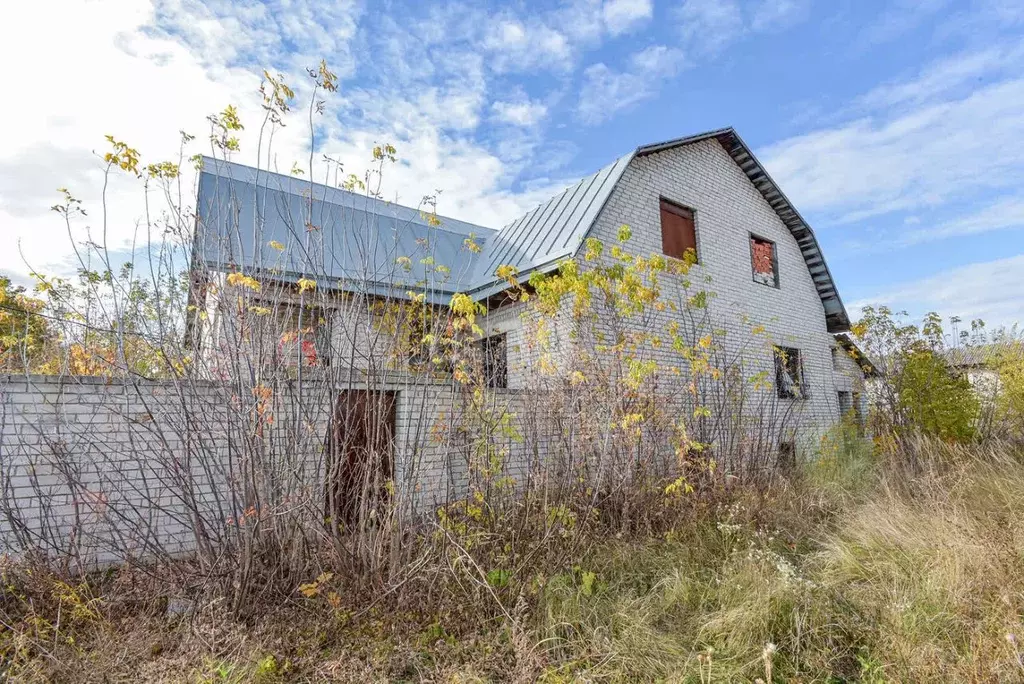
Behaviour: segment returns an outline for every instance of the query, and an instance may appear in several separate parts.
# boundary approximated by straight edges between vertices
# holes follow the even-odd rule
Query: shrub
[[[896,381],[899,388],[898,398],[900,411],[906,416],[907,425],[903,428],[951,441],[965,441],[973,438],[976,433],[975,427],[980,408],[979,400],[967,378],[954,372],[944,360],[930,348],[916,347],[906,352],[899,370],[900,377]]]

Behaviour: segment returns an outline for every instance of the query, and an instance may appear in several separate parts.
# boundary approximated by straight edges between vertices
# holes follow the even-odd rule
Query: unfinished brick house
[[[207,158],[199,181],[197,262],[207,274],[194,292],[194,323],[202,355],[213,355],[230,343],[231,307],[232,273],[255,274],[262,282],[291,283],[290,293],[274,304],[273,325],[296,333],[270,353],[330,366],[345,410],[365,411],[365,393],[387,393],[378,409],[387,425],[388,470],[393,480],[419,492],[433,492],[454,478],[450,461],[431,453],[422,430],[414,431],[415,417],[438,411],[438,390],[404,382],[401,367],[382,363],[390,341],[371,316],[351,313],[366,310],[365,302],[423,297],[427,305],[446,307],[455,293],[464,293],[486,307],[481,342],[490,387],[499,393],[525,388],[532,365],[521,304],[502,297],[510,285],[495,272],[510,265],[523,281],[534,271],[549,272],[579,254],[587,237],[614,244],[621,225],[631,226],[630,252],[681,259],[692,249],[697,262],[689,278],[710,281],[727,344],[747,345],[752,322],[764,329],[774,344],[746,350],[747,362],[763,369],[775,385],[774,398],[797,427],[773,435],[774,445],[789,459],[833,426],[845,412],[862,415],[864,369],[847,354],[849,319],[814,233],[733,129],[728,128],[637,148],[500,229],[476,225],[300,179]],[[307,310],[287,305],[314,288],[322,297]],[[390,377],[375,391],[362,384],[373,373]],[[421,463],[413,480],[401,476],[414,458]],[[567,354],[573,335],[554,332]],[[666,325],[674,314],[667,310],[658,314]],[[358,298],[361,309],[347,306]]]

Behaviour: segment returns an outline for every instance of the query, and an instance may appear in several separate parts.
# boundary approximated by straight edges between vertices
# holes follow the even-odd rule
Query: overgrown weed
[[[500,604],[447,558],[423,568],[401,597],[368,597],[334,577],[313,578],[289,599],[262,607],[258,620],[235,623],[221,603],[205,603],[182,615],[166,614],[166,602],[141,600],[143,580],[125,570],[75,582],[53,572],[8,562],[4,570],[2,660],[7,678],[26,681],[90,681],[144,679],[155,681],[638,681],[721,682],[734,681],[873,682],[1024,681],[1024,531],[1024,468],[1020,454],[1007,445],[959,447],[934,443],[913,445],[914,463],[875,458],[864,448],[829,454],[788,480],[695,492],[691,507],[660,533],[621,533],[601,539],[596,525],[587,547],[555,570],[492,579]]]

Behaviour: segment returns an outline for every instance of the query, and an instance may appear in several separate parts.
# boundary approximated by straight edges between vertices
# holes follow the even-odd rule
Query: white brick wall
[[[236,400],[230,388],[213,382],[199,383],[183,398],[172,383],[144,382],[123,385],[102,380],[0,376],[0,489],[11,508],[0,510],[0,538],[5,548],[17,548],[18,538],[48,538],[59,548],[78,543],[79,553],[95,558],[109,557],[112,547],[144,551],[156,541],[167,547],[190,548],[189,516],[202,515],[213,528],[239,512],[231,494],[239,484],[229,481],[246,436],[227,417],[225,407]],[[746,356],[748,374],[765,369],[774,378],[770,343],[751,333],[752,326],[763,325],[772,343],[800,349],[811,396],[804,400],[778,400],[798,418],[805,449],[838,420],[837,391],[861,388],[860,370],[841,352],[838,371],[832,364],[833,337],[826,330],[824,310],[795,239],[725,150],[714,139],[635,159],[628,167],[590,234],[612,246],[623,223],[633,228],[627,251],[644,255],[661,253],[659,197],[694,208],[700,264],[688,276],[694,287],[716,292],[710,308],[730,353]],[[467,492],[468,436],[448,430],[460,404],[459,389],[446,382],[430,383],[396,373],[380,388],[397,391],[395,468],[396,484],[406,511],[428,512],[431,506]],[[506,439],[495,447],[505,451],[514,474],[523,478],[532,459],[558,458],[558,438],[540,403],[519,390],[533,388],[539,350],[531,343],[529,307],[515,303],[480,318],[485,334],[508,334],[509,389],[492,393],[495,408],[515,413],[532,444],[522,445]],[[333,394],[342,387],[317,386],[313,379],[302,402],[304,415],[297,421],[294,388],[282,380],[275,396],[275,423],[264,438],[273,441],[267,453],[288,463],[289,481],[284,489],[314,511],[322,511],[324,447]],[[776,243],[780,287],[776,289],[752,281],[749,236],[753,232]],[[374,331],[363,314],[361,325],[334,317],[335,363],[365,370],[366,362],[342,360]],[[666,367],[682,365],[682,360],[666,346],[645,352]],[[553,326],[554,340],[564,357],[570,343],[564,315]],[[207,343],[216,344],[219,333],[218,311],[211,297]],[[681,292],[682,276],[666,276],[665,297],[676,300]],[[181,468],[195,472],[196,490],[183,492]],[[665,311],[647,329],[665,329],[674,314]],[[78,479],[84,486],[70,487],[69,479]],[[358,388],[359,379],[344,386]]]
[[[728,333],[723,342],[736,353],[745,348],[752,364],[774,376],[770,345],[759,342],[750,332],[754,325],[764,325],[773,344],[800,349],[806,378],[810,386],[810,399],[779,401],[790,405],[801,423],[804,446],[812,449],[817,437],[834,424],[838,416],[836,389],[849,383],[847,376],[834,372],[830,352],[835,340],[827,330],[823,306],[795,239],[757,189],[716,140],[709,140],[633,159],[589,234],[609,246],[616,243],[619,226],[627,223],[633,231],[625,251],[642,255],[662,254],[659,199],[663,197],[694,210],[700,264],[687,275],[695,288],[705,287],[716,295],[710,307],[718,325]],[[750,233],[775,241],[780,285],[778,289],[753,281],[749,241]],[[665,365],[679,364],[679,358],[666,349],[661,355]],[[669,276],[669,291],[684,279],[679,276]],[[667,311],[658,323],[663,329],[671,319]]]
[[[138,556],[196,548],[192,532],[197,518],[214,537],[233,534],[228,520],[238,519],[248,505],[246,498],[252,483],[242,473],[261,481],[262,505],[290,511],[314,527],[322,521],[324,504],[325,442],[337,390],[367,388],[357,380],[333,388],[311,378],[300,392],[294,380],[275,381],[269,409],[273,419],[255,436],[248,420],[228,408],[239,403],[238,389],[216,381],[194,381],[181,391],[173,382],[39,376],[0,376],[0,551],[19,552],[32,545],[56,555],[71,554],[88,563],[115,562]],[[445,428],[458,412],[460,397],[451,383],[428,383],[398,374],[369,388],[396,392],[395,473],[399,510],[405,513],[432,512],[432,507],[467,491],[465,438]],[[279,475],[275,486],[264,479],[270,471]]]
[[[238,517],[244,511],[244,483],[238,481],[244,460],[249,472],[284,471],[277,494],[322,509],[323,444],[327,428],[327,412],[307,396],[300,412],[287,382],[278,386],[272,405],[275,422],[267,429],[261,462],[254,462],[246,441],[255,439],[242,421],[229,417],[229,408],[237,398],[231,387],[209,382],[197,382],[182,393],[172,382],[142,381],[124,383],[97,378],[63,378],[43,376],[0,376],[0,548],[16,551],[32,544],[54,554],[70,553],[91,562],[117,560],[161,550],[171,552],[194,547],[193,526],[197,519],[216,536],[223,534],[226,519]]]

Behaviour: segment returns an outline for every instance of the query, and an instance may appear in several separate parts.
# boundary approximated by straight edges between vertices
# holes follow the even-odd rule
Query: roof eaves
[[[849,335],[845,333],[839,333],[834,335],[835,339],[847,352],[863,371],[866,377],[870,377],[875,378],[881,375],[877,368],[867,355],[859,348]]]

